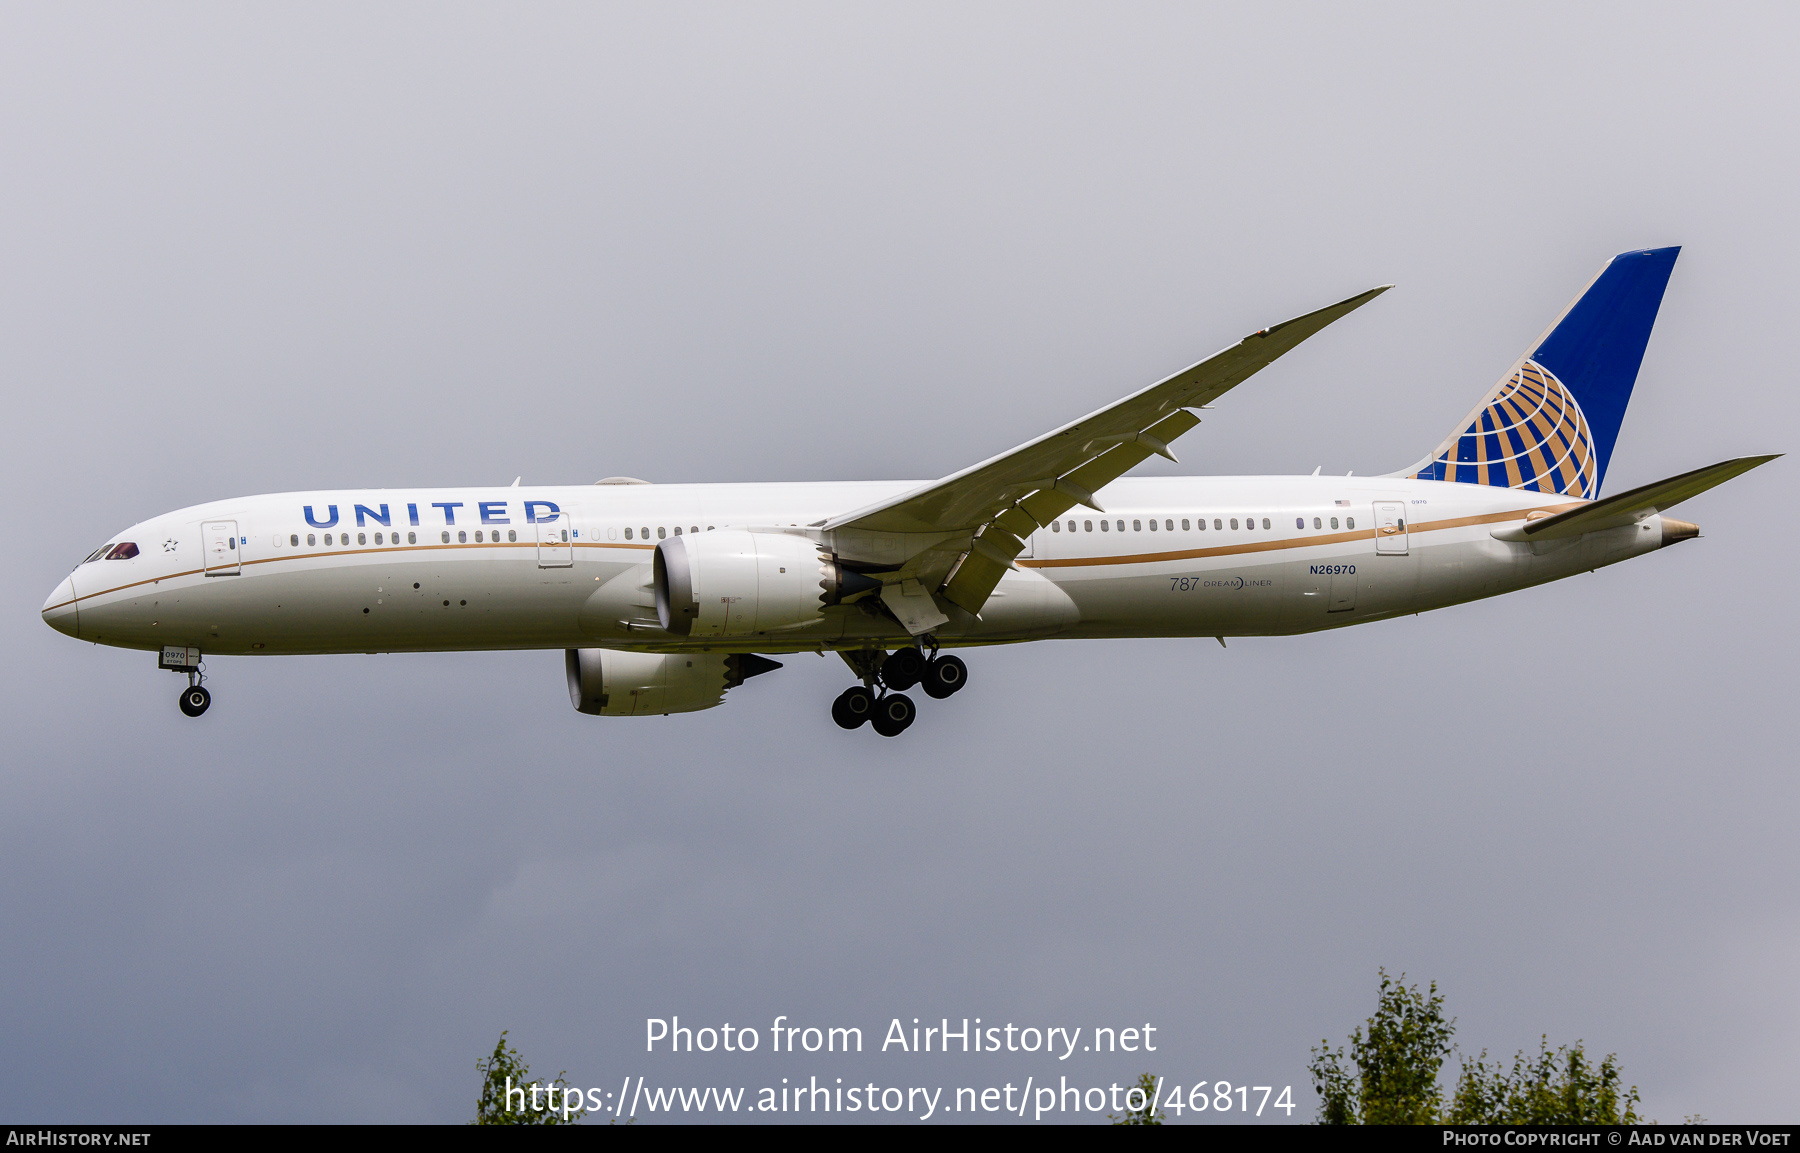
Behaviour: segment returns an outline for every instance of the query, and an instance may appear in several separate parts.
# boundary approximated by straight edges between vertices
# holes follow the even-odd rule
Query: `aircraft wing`
[[[1189,409],[1203,407],[1337,319],[1358,308],[1392,286],[1384,285],[1261,331],[1164,380],[1002,454],[913,491],[842,515],[821,526],[826,532],[919,533],[973,532],[971,547],[941,590],[945,598],[971,612],[977,612],[1023,546],[1023,538],[1079,503],[1104,512],[1094,493],[1154,453],[1174,459],[1167,444],[1201,422]]]
[[[1526,521],[1492,534],[1501,539],[1520,541],[1551,540],[1634,524],[1648,516],[1658,513],[1776,458],[1781,454],[1732,459],[1578,506],[1550,516]]]

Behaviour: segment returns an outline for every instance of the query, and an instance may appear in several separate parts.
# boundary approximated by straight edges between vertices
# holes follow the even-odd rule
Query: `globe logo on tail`
[[[1416,477],[1513,488],[1594,500],[1598,490],[1597,459],[1587,419],[1569,389],[1549,370],[1529,359],[1497,389],[1472,423]]]

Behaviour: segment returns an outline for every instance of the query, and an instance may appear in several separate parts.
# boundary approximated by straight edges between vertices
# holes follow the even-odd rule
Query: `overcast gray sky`
[[[214,661],[212,712],[190,722],[151,655],[79,645],[37,618],[49,588],[107,535],[145,516],[226,495],[338,486],[585,482],[614,473],[671,481],[935,477],[1002,450],[1275,322],[1385,281],[1399,287],[1232,393],[1180,447],[1183,472],[1390,471],[1422,457],[1612,253],[1684,244],[1607,479],[1613,491],[1736,455],[1793,449],[1797,24],[1791,5],[1221,6],[7,5],[0,7],[0,469],[13,515],[3,577],[0,831],[0,1116],[16,1121],[465,1120],[501,1028],[541,1074],[565,1068],[575,1084],[772,1084],[813,1075],[922,1086],[1163,1076],[1292,1086],[1309,1120],[1308,1046],[1343,1036],[1373,1009],[1377,966],[1439,983],[1471,1053],[1576,1041],[1618,1056],[1653,1118],[1791,1119],[1800,1040],[1800,870],[1796,869],[1791,464],[1783,460],[1683,506],[1702,540],[1556,585],[1403,620],[1290,639],[1045,644],[971,654],[971,687],[892,742],[830,724],[842,662],[802,656],[701,715],[618,721],[573,712],[557,652]],[[1155,1059],[734,1057],[643,1057],[646,1016],[861,1026],[873,1043],[894,1016],[1073,1026],[1156,1024]]]

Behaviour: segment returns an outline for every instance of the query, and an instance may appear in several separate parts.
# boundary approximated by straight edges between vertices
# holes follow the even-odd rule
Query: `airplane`
[[[945,700],[967,684],[967,664],[947,650],[1045,639],[1294,635],[1418,613],[1561,579],[1697,537],[1698,527],[1663,512],[1776,456],[1739,457],[1603,497],[1604,476],[1679,247],[1626,252],[1611,259],[1438,446],[1410,467],[1381,476],[1124,476],[1201,423],[1200,412],[1307,338],[1386,291],[1385,285],[1253,334],[1172,376],[1010,450],[933,482],[660,484],[619,476],[580,486],[314,491],[238,498],[184,508],[134,524],[88,556],[50,593],[41,614],[50,627],[86,642],[157,651],[159,667],[187,676],[179,707],[192,718],[208,711],[205,656],[560,648],[570,700],[580,713],[604,716],[662,715],[713,708],[745,680],[782,667],[767,654],[840,653],[854,681],[830,707],[836,724],[896,737],[918,714],[908,689]]]

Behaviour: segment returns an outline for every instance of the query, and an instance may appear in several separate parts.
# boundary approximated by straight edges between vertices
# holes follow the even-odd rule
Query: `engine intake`
[[[740,637],[801,627],[819,620],[825,607],[855,593],[879,587],[879,581],[842,569],[829,554],[807,538],[786,533],[724,530],[669,538],[658,544],[653,559],[653,583],[659,621],[666,631],[689,637]]]

